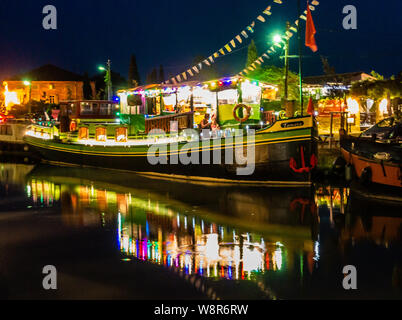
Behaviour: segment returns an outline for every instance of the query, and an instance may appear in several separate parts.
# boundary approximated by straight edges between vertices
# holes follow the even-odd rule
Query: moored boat
[[[168,85],[153,85],[119,92],[120,98],[120,107],[114,106],[107,119],[102,119],[105,115],[101,106],[107,102],[87,102],[67,103],[61,106],[61,117],[65,116],[64,125],[54,126],[32,125],[25,138],[26,142],[38,151],[44,160],[55,163],[67,163],[82,166],[90,166],[135,171],[142,174],[179,179],[256,183],[296,184],[310,184],[312,173],[317,165],[317,131],[314,119],[310,116],[262,120],[261,107],[263,97],[275,91],[275,87],[268,84],[253,82],[241,77],[233,77],[205,83],[189,83],[178,86]],[[215,115],[211,119],[207,120],[209,114]]]
[[[375,126],[362,133],[360,137],[355,137],[345,134],[341,135],[341,151],[344,158],[349,165],[353,166],[354,172],[361,182],[365,184],[371,183],[400,188],[402,187],[402,124],[393,118],[384,120]]]

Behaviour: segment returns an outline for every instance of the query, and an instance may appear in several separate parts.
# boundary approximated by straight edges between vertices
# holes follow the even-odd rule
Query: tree
[[[254,71],[248,74],[249,77],[258,80],[273,84],[278,86],[279,91],[283,96],[284,92],[284,72],[285,72],[284,68],[277,67],[272,65],[268,65],[261,67]],[[288,100],[299,100],[299,86],[298,88],[299,80],[298,75],[294,73],[289,70],[288,77]]]
[[[128,83],[129,87],[135,87],[141,84],[140,76],[138,70],[138,68],[135,55],[133,54],[132,54],[130,59],[130,63],[128,75]]]
[[[159,83],[163,83],[165,80],[164,70],[162,65],[160,65],[159,72],[159,77],[158,81]]]
[[[328,59],[323,56],[320,56],[322,64],[324,74],[328,75],[332,75],[336,73],[335,70],[335,68],[329,65]]]
[[[247,57],[246,68],[248,67],[257,60],[259,56],[258,53],[256,45],[254,41],[253,39],[248,47],[248,53]]]

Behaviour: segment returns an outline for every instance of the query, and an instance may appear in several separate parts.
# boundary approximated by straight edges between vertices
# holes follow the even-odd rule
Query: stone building
[[[3,81],[3,86],[2,90],[5,94],[6,99],[5,104],[7,108],[14,104],[25,104],[32,100],[45,103],[56,104],[64,100],[82,100],[84,97],[83,89],[84,85],[84,80],[83,76],[74,73],[49,64],[23,74],[17,75]],[[11,97],[10,101],[7,101],[7,94]]]

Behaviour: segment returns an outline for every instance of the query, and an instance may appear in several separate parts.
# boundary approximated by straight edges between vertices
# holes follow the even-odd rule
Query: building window
[[[105,142],[107,139],[107,133],[106,128],[102,127],[98,127],[97,129],[96,127],[96,141]]]
[[[53,96],[49,96],[49,102],[50,104],[54,104],[55,102],[55,97]]]
[[[50,84],[49,87],[50,90],[54,90],[55,89],[55,85],[54,84]]]
[[[89,129],[86,127],[80,127],[79,132],[79,140],[85,140],[89,139]]]
[[[116,128],[115,134],[115,138],[116,142],[127,142],[127,131],[128,131],[126,127],[119,127],[121,128]]]

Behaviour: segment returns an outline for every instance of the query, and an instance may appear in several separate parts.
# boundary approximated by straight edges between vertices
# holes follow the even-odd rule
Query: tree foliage
[[[258,59],[259,55],[258,56],[258,51],[255,43],[253,39],[248,47],[248,53],[247,57],[246,68],[248,67]]]
[[[280,93],[284,96],[284,81],[285,69],[271,65],[267,65],[259,68],[251,73],[248,74],[249,77],[258,80],[266,82],[272,84],[277,85]],[[299,100],[299,91],[298,86],[299,82],[298,75],[294,73],[289,70],[288,79],[288,100]]]
[[[401,97],[402,89],[402,79],[398,77],[398,78],[383,80],[374,80],[376,81],[370,80],[362,81],[353,83],[351,89],[351,95],[356,96],[370,98],[375,100],[385,98],[389,96],[392,99],[397,97]]]
[[[141,81],[139,73],[135,55],[133,54],[132,54],[130,59],[130,63],[128,75],[128,83],[129,87],[135,87],[140,85],[141,83]]]

